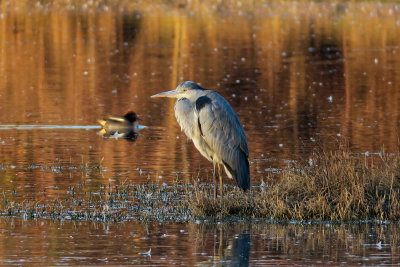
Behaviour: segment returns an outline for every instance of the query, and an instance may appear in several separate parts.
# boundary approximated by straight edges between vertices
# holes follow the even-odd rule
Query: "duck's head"
[[[124,115],[123,117],[127,120],[132,123],[136,121],[141,120],[135,112],[131,111],[127,111]]]

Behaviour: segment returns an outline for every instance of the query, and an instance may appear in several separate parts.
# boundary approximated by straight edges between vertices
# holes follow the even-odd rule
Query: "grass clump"
[[[400,220],[400,157],[396,155],[380,154],[375,156],[355,155],[348,152],[330,152],[320,151],[313,154],[311,158],[294,164],[282,171],[279,178],[274,181],[270,178],[267,184],[252,188],[250,192],[244,193],[237,189],[225,189],[226,193],[223,200],[214,200],[210,190],[205,190],[200,187],[195,187],[196,192],[190,206],[194,216],[213,216],[222,217],[233,216],[257,218],[265,218],[281,220],[360,220],[365,219],[388,220]]]

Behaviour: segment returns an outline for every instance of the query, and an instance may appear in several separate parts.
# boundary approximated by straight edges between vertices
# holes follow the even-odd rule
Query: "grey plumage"
[[[249,154],[246,138],[243,128],[236,114],[230,105],[223,97],[213,90],[206,90],[193,82],[187,81],[182,83],[174,90],[158,94],[151,97],[173,97],[178,99],[175,104],[175,114],[177,121],[188,138],[192,140],[195,146],[205,158],[217,165],[223,167],[229,178],[234,177],[238,186],[245,191],[250,188],[250,179],[249,164],[248,160]]]

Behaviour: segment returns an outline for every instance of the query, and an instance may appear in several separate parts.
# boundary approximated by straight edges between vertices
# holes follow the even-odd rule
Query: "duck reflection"
[[[122,117],[114,116],[108,116],[103,118],[98,121],[103,128],[97,133],[102,136],[106,138],[124,139],[132,141],[136,140],[138,135],[138,131],[144,126],[139,125],[139,120],[141,120],[134,111],[127,111]]]

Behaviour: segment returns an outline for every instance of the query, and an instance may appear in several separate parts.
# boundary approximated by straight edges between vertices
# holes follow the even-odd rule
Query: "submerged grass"
[[[213,188],[203,183],[186,184],[177,181],[174,185],[147,183],[140,185],[101,185],[96,190],[84,183],[72,186],[62,194],[64,196],[53,200],[29,201],[16,201],[11,194],[3,193],[3,200],[0,204],[0,212],[2,216],[33,218],[48,218],[64,220],[80,220],[113,221],[131,220],[186,221],[202,218],[215,218],[219,219],[234,218],[248,219],[259,218],[278,220],[312,220],[316,221],[327,220],[337,221],[358,220],[400,220],[400,156],[383,153],[376,155],[355,155],[347,151],[337,152],[328,152],[321,150],[302,162],[297,162],[283,170],[279,177],[267,177],[268,181],[252,188],[249,192],[244,193],[237,187],[226,185],[224,189],[224,199],[213,199]]]
[[[152,220],[165,221],[173,220],[176,221],[188,221],[190,214],[186,202],[181,201],[185,190],[185,185],[177,185],[171,186],[148,183],[140,185],[124,185],[110,186],[102,185],[95,190],[89,185],[83,183],[72,186],[65,192],[59,192],[63,197],[38,201],[14,201],[11,197],[3,193],[3,200],[0,206],[0,215],[10,217],[22,217],[26,219],[30,219],[47,218],[61,220],[78,220],[109,221],[137,220],[142,221]]]

